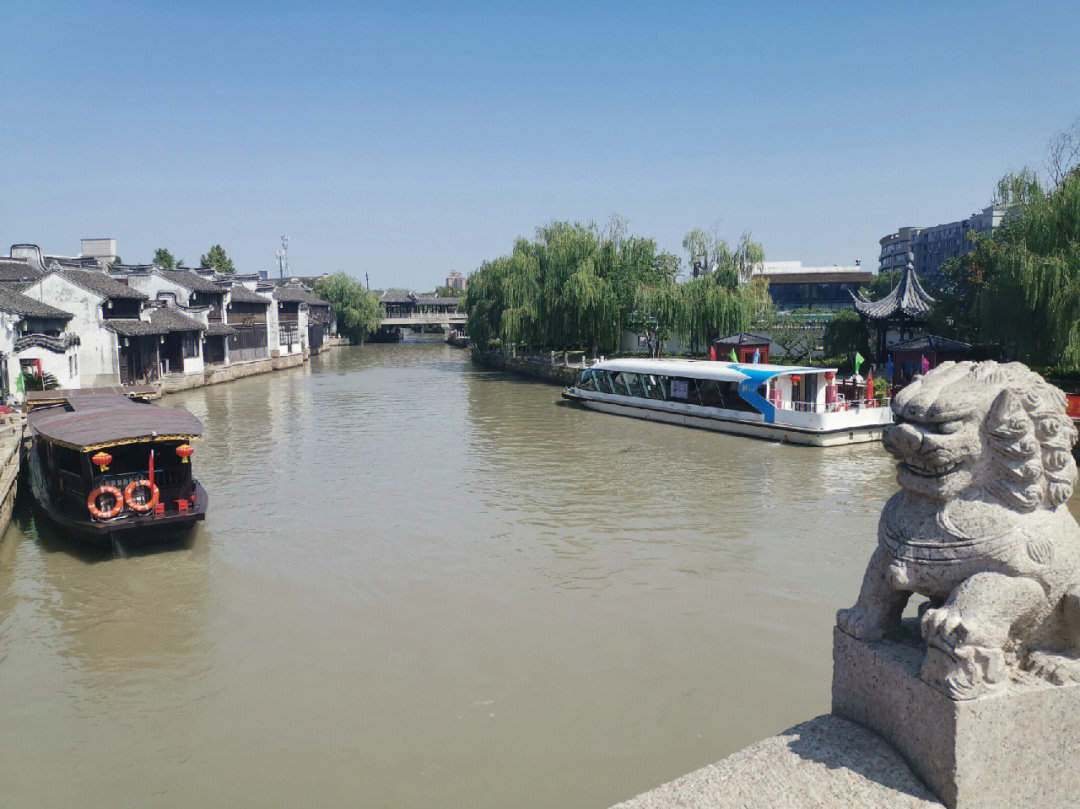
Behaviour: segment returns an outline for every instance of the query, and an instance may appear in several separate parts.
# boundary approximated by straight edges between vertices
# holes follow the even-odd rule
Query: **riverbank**
[[[580,363],[576,365],[568,365],[564,357],[562,364],[553,360],[560,355],[553,352],[549,355],[510,356],[502,352],[484,352],[474,347],[471,354],[473,362],[484,367],[508,372],[565,387],[573,384],[584,365]]]
[[[24,431],[24,421],[21,416],[11,414],[3,417],[7,421],[0,426],[0,545],[9,525],[17,492],[17,484],[21,462],[21,448]]]
[[[310,357],[334,348],[350,345],[348,338],[337,336],[326,338],[320,348],[313,351],[305,348],[301,353],[231,363],[226,366],[215,366],[207,367],[202,374],[178,375],[167,376],[156,383],[160,395],[180,392],[224,383],[256,375],[299,366],[309,361]]]
[[[180,375],[164,378],[157,383],[161,395],[220,384],[238,379],[302,365],[310,359],[309,351],[305,349],[302,353],[265,358],[232,364],[218,368],[208,368],[201,374]]]

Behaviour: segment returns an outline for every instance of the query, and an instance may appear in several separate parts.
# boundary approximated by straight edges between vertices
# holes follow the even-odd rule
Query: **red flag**
[[[871,402],[874,398],[874,382],[872,369],[869,369],[866,380],[866,399]]]

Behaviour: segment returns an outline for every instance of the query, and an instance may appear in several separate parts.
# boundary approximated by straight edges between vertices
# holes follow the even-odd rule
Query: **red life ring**
[[[122,492],[116,487],[109,485],[100,485],[88,495],[87,506],[90,513],[95,519],[106,520],[116,517],[123,509],[125,500]],[[103,493],[112,496],[114,501],[112,508],[106,511],[98,507],[97,500]]]
[[[146,479],[140,479],[129,484],[126,488],[124,494],[124,498],[128,507],[134,511],[140,513],[146,513],[152,510],[159,500],[160,493],[158,487]],[[134,492],[140,488],[146,488],[150,490],[150,497],[148,501],[140,504],[133,499]]]

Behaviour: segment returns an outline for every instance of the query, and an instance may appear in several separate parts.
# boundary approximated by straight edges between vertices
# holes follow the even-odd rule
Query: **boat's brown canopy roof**
[[[121,445],[154,440],[188,440],[200,437],[203,431],[201,423],[190,413],[184,410],[162,408],[152,405],[134,402],[125,396],[111,392],[73,391],[68,392],[65,398],[66,406],[35,410],[28,415],[27,422],[33,432],[50,441],[83,452]]]

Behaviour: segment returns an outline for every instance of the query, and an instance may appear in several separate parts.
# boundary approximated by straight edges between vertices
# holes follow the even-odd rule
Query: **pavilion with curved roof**
[[[875,328],[878,336],[877,345],[877,356],[879,363],[885,356],[887,331],[899,331],[901,340],[911,340],[918,325],[927,321],[936,301],[923,287],[915,273],[913,254],[909,253],[907,263],[900,280],[887,295],[877,301],[871,301],[861,295],[852,295],[856,312]]]

